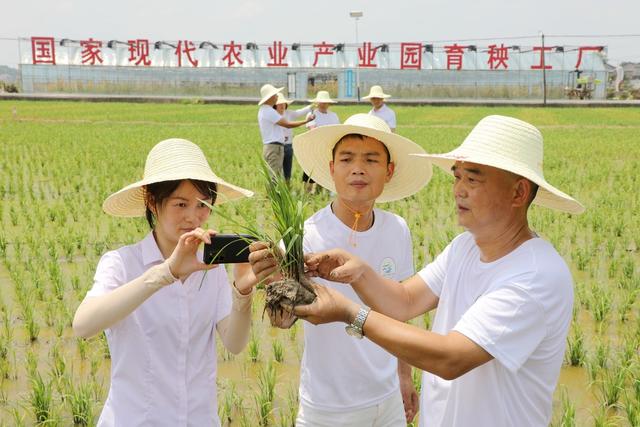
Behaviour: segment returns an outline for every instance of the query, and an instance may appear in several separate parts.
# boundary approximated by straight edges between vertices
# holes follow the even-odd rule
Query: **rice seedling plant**
[[[583,366],[586,359],[586,352],[583,333],[578,323],[573,322],[572,326],[572,330],[567,339],[567,356],[570,366]]]
[[[93,410],[94,404],[92,393],[92,387],[90,383],[84,382],[80,382],[74,385],[71,381],[68,385],[66,399],[70,408],[72,423],[73,421],[74,426],[88,426],[93,425],[94,421]]]
[[[284,348],[281,341],[276,338],[272,342],[272,347],[273,357],[276,362],[281,363],[284,361]]]
[[[268,426],[271,421],[273,409],[273,405],[275,396],[276,374],[275,368],[271,362],[269,362],[259,370],[257,382],[258,389],[254,397],[258,417],[258,421],[261,426]]]
[[[52,419],[52,390],[50,381],[44,381],[39,373],[35,372],[30,381],[31,383],[31,389],[29,397],[29,402],[36,424],[43,425]]]

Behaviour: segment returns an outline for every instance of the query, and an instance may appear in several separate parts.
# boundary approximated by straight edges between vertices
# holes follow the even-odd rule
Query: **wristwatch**
[[[355,337],[359,339],[362,339],[364,335],[363,331],[363,327],[366,320],[371,309],[366,307],[360,309],[352,322],[345,327],[345,329],[348,335]]]

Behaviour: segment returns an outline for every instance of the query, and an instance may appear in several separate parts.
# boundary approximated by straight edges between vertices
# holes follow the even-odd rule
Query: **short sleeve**
[[[453,242],[452,242],[437,256],[435,260],[427,265],[421,270],[418,273],[421,279],[423,280],[436,296],[440,297],[445,278],[449,256],[450,256],[451,249]]]
[[[267,122],[273,123],[274,124],[278,122],[282,117],[277,111],[272,108],[267,110],[266,111],[265,118]]]
[[[92,288],[91,288],[87,294],[88,297],[95,297],[107,294],[122,285],[126,283],[126,279],[123,262],[120,254],[116,251],[110,251],[103,255],[100,260],[97,267]]]
[[[215,278],[218,289],[216,305],[216,318],[215,320],[216,324],[231,313],[232,304],[231,285],[228,280],[226,268],[221,266],[212,271],[216,271],[216,276]]]
[[[483,348],[495,358],[510,371],[515,372],[524,364],[546,335],[546,328],[543,306],[535,299],[520,285],[510,283],[480,297],[467,311],[458,322],[454,329],[467,337]]]

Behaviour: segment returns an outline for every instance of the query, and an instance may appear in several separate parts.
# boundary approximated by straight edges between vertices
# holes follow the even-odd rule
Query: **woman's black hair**
[[[153,203],[157,210],[170,195],[176,190],[183,180],[174,180],[149,184],[144,187],[145,209],[145,216],[151,229],[154,228],[155,217],[149,206]],[[210,199],[213,206],[217,197],[217,184],[205,181],[188,179],[204,197],[204,199]]]

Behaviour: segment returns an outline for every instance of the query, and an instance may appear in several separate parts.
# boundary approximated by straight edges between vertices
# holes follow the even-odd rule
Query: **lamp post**
[[[363,11],[351,11],[349,15],[355,20],[355,33],[356,55],[356,61],[358,61],[357,57],[358,41],[358,21],[363,15]],[[356,77],[357,97],[358,103],[360,100],[360,92],[359,69],[359,64],[360,63],[356,62]]]

